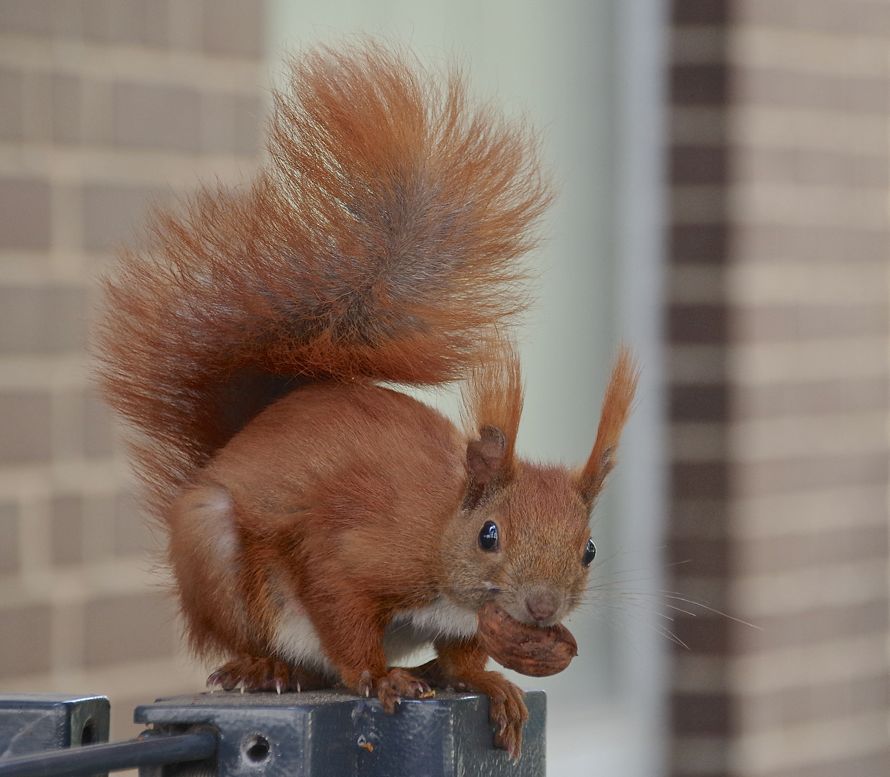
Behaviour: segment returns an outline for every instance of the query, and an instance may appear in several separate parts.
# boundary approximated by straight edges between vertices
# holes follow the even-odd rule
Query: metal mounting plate
[[[105,696],[79,696],[35,693],[31,694],[0,694],[0,759],[92,743],[107,742],[109,733],[109,702]]]
[[[159,732],[177,732],[196,727],[211,727],[219,733],[219,748],[215,767],[215,774],[233,777],[261,775],[272,777],[393,777],[397,775],[439,777],[545,777],[545,693],[536,690],[525,695],[530,715],[524,734],[523,753],[518,765],[492,746],[493,729],[488,720],[488,699],[481,695],[441,692],[434,699],[403,701],[394,715],[385,714],[377,699],[362,699],[345,692],[328,691],[293,694],[248,694],[219,692],[172,698],[135,708],[135,722],[150,724]],[[165,774],[163,770],[146,772],[144,776]]]

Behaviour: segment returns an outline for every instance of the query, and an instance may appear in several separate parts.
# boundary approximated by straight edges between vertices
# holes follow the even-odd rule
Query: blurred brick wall
[[[121,241],[132,238],[149,204],[193,189],[198,180],[235,181],[250,173],[257,158],[264,103],[263,0],[0,0],[0,689],[110,693],[113,701],[115,736],[125,736],[133,705],[162,694],[200,687],[204,673],[181,653],[172,607],[152,569],[151,551],[157,547],[129,496],[127,466],[104,409],[91,391],[85,342],[96,300],[96,277]]]
[[[675,589],[759,625],[760,631],[717,615],[679,616],[677,632],[690,648],[674,651],[672,773],[679,776],[884,777],[890,773],[890,663],[888,659],[888,264],[890,249],[890,3],[858,0],[674,0],[670,72],[671,218],[668,273],[673,487],[671,526]]]

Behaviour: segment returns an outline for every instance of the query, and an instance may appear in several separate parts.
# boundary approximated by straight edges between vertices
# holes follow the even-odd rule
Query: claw
[[[242,694],[261,691],[282,694],[294,688],[300,689],[300,683],[310,688],[321,688],[329,686],[325,679],[275,658],[242,656],[230,661],[210,674],[207,681],[208,687],[212,692],[215,686],[227,691],[238,691]]]

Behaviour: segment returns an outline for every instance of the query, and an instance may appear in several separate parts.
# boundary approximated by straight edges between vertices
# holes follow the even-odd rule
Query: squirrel
[[[520,623],[545,627],[559,622],[581,601],[595,548],[587,523],[609,470],[635,393],[636,368],[626,348],[620,352],[608,385],[590,458],[576,469],[524,461],[514,451],[523,400],[519,362],[505,331],[526,304],[526,273],[520,260],[536,243],[533,228],[551,200],[533,132],[484,105],[471,104],[463,77],[453,70],[440,80],[404,54],[364,41],[344,49],[316,48],[291,61],[289,89],[274,92],[265,165],[246,189],[204,188],[180,210],[155,210],[142,246],[122,252],[117,270],[104,280],[105,306],[98,335],[99,377],[105,397],[135,432],[129,441],[134,465],[145,487],[147,505],[169,538],[167,553],[190,646],[197,655],[223,663],[207,680],[211,687],[282,693],[341,685],[363,696],[376,695],[388,713],[403,699],[422,698],[445,686],[488,695],[496,745],[518,758],[526,712],[522,690],[486,665],[489,657],[477,635],[477,613],[492,599]],[[464,429],[397,386],[434,386],[464,380]],[[397,664],[424,644],[435,647],[435,660],[414,670]]]

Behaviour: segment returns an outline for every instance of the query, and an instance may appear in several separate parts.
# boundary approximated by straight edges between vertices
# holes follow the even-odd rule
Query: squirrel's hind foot
[[[217,687],[227,691],[239,689],[243,692],[274,692],[278,693],[316,690],[331,687],[331,682],[322,676],[271,657],[239,656],[220,667],[207,678],[207,687],[212,690]]]

